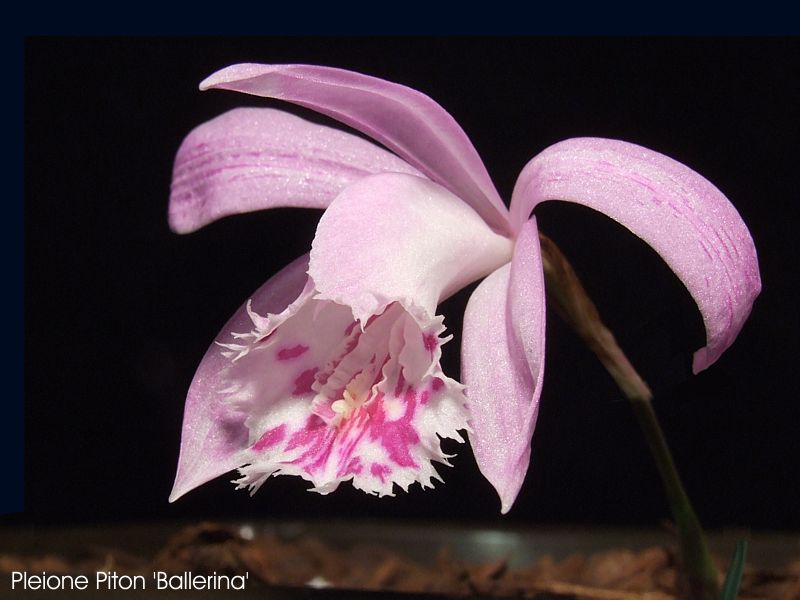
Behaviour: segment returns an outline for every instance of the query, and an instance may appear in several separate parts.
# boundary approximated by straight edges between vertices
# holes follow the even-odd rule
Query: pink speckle
[[[290,451],[299,447],[307,448],[302,455],[290,462],[303,466],[307,473],[312,473],[320,470],[328,463],[332,447],[332,443],[336,434],[334,429],[327,427],[325,421],[316,415],[311,415],[303,428],[293,434],[285,450]]]
[[[363,469],[363,466],[359,457],[354,457],[347,463],[346,467],[339,469],[337,474],[339,477],[343,477],[349,474],[353,474],[357,475],[362,473]]]
[[[428,402],[430,398],[430,392],[426,390],[425,390],[421,392],[420,400],[420,404],[425,406]]]
[[[319,440],[328,429],[324,420],[315,415],[311,415],[307,420],[304,427],[293,434],[287,446],[286,450],[291,450],[303,446],[308,446]]]
[[[599,171],[610,173],[616,172],[615,165],[609,161],[599,160],[594,163],[591,167]]]
[[[376,478],[380,479],[381,483],[385,483],[386,476],[389,475],[390,471],[389,467],[386,465],[378,463],[373,463],[370,468],[370,473]]]
[[[326,365],[325,370],[319,374],[318,378],[320,385],[325,385],[330,377],[334,372],[343,359],[357,347],[361,333],[358,329],[353,336],[348,340],[344,350],[340,355],[332,360]]]
[[[397,384],[396,384],[394,392],[394,396],[398,397],[402,395],[403,389],[405,385],[405,379],[401,371],[398,376]]]
[[[294,381],[294,386],[293,395],[300,396],[313,393],[312,386],[315,380],[315,376],[318,370],[317,368],[312,368],[302,372]]]
[[[317,378],[318,382],[323,386],[327,383],[328,380],[333,373],[335,366],[331,366],[325,371],[319,374]]]
[[[278,444],[284,439],[286,431],[286,425],[282,424],[265,432],[253,446],[253,449],[257,451],[261,451],[272,447]]]
[[[378,440],[387,452],[390,460],[401,467],[418,467],[412,456],[410,450],[419,444],[420,438],[412,423],[412,419],[416,409],[416,398],[413,388],[408,387],[404,399],[406,409],[403,416],[396,420],[387,420],[383,407],[382,394],[378,395],[368,408],[370,415],[369,427],[371,440]]]
[[[282,361],[287,360],[293,359],[301,355],[310,349],[309,347],[302,344],[299,344],[293,347],[281,349],[277,354],[277,358]]]
[[[352,337],[348,342],[345,348],[343,355],[349,354],[351,352],[356,348],[360,339],[362,333],[359,329]]]
[[[435,377],[434,377],[431,382],[431,387],[433,392],[437,392],[443,387],[444,383],[441,378]]]
[[[423,344],[426,350],[432,353],[438,346],[438,340],[436,335],[430,334],[423,334]]]

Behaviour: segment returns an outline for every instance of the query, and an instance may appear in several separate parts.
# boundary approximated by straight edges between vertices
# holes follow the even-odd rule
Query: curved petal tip
[[[687,166],[655,151],[623,141],[595,138],[575,138],[554,144],[532,159],[520,174],[512,196],[511,209],[515,225],[520,228],[537,204],[546,200],[556,199],[579,203],[599,211],[619,222],[650,245],[681,280],[697,304],[703,317],[707,339],[706,346],[695,353],[693,367],[695,374],[713,364],[733,342],[743,326],[761,289],[757,255],[750,232],[736,209],[717,187]]]
[[[202,81],[199,85],[199,89],[202,91],[219,87],[234,81],[239,81],[264,74],[271,68],[267,65],[252,63],[242,63],[225,67],[215,72]]]

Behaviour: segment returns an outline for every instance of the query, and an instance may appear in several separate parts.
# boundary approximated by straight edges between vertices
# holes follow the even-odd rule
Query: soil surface
[[[559,561],[546,557],[524,568],[514,568],[504,559],[474,564],[455,560],[447,547],[441,548],[436,559],[427,563],[416,562],[386,548],[361,545],[346,549],[334,548],[311,536],[288,542],[266,534],[245,539],[236,528],[204,522],[181,530],[153,557],[133,556],[123,551],[105,550],[82,557],[0,555],[0,572],[20,571],[76,574],[107,570],[134,575],[161,571],[178,574],[188,571],[198,574],[243,574],[265,586],[361,590],[378,590],[386,592],[484,598],[505,597],[547,599],[666,600],[680,597],[680,584],[675,553],[670,547],[653,547],[640,551],[621,549],[586,555],[575,554]],[[763,599],[800,600],[800,557],[780,568],[766,569],[749,566],[744,571],[740,600]],[[719,561],[720,573],[727,568],[727,558]]]

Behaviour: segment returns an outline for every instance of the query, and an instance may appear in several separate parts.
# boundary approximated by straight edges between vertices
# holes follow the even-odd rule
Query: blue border
[[[6,125],[9,129],[9,139],[18,142],[9,144],[8,171],[7,181],[11,187],[4,209],[2,244],[3,275],[7,285],[4,293],[6,322],[5,340],[6,350],[4,381],[3,417],[0,421],[0,451],[2,458],[3,491],[0,495],[0,513],[21,512],[24,507],[24,406],[23,399],[24,331],[23,242],[24,238],[23,183],[24,116],[23,109],[23,42],[21,38],[11,38],[10,42],[15,45],[9,51],[12,60],[10,64],[21,66],[18,73],[10,73],[11,80],[17,84],[7,87],[6,101],[10,104],[8,114],[19,116],[7,119]]]
[[[530,11],[521,14],[518,4],[499,2],[470,6],[454,2],[433,4],[407,1],[393,7],[391,14],[376,12],[373,3],[359,2],[309,6],[286,3],[207,12],[194,5],[175,4],[172,12],[164,10],[164,5],[147,2],[120,6],[116,18],[105,18],[96,11],[70,5],[50,5],[46,11],[37,10],[35,15],[25,14],[15,17],[20,23],[11,33],[24,35],[119,36],[231,35],[242,36],[288,35],[293,36],[465,35],[484,36],[618,36],[661,35],[674,36],[791,36],[800,32],[800,24],[787,4],[774,2],[760,3],[757,8],[745,5],[737,8],[729,3],[693,3],[676,1],[656,3],[627,2],[605,3],[589,2],[563,5],[537,5]]]

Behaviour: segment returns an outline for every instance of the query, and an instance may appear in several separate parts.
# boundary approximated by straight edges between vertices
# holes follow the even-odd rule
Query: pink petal
[[[512,263],[495,271],[478,286],[468,302],[464,318],[462,346],[462,373],[469,405],[471,430],[470,441],[480,470],[497,491],[501,501],[501,513],[508,512],[519,492],[529,465],[532,434],[536,423],[544,369],[545,313],[545,299],[540,250],[535,219],[531,219],[521,230],[514,251]]]
[[[405,490],[415,481],[428,488],[438,476],[432,462],[448,463],[440,447],[440,436],[463,441],[457,431],[468,426],[463,386],[444,376],[439,365],[443,328],[441,316],[421,324],[396,302],[359,328],[348,307],[315,297],[317,292],[305,274],[306,261],[301,258],[271,280],[232,319],[204,359],[193,381],[187,401],[178,473],[171,500],[217,476],[236,468],[240,471],[239,487],[255,491],[273,474],[297,475],[315,484],[313,490],[324,494],[333,491],[342,481],[352,480],[355,487],[376,495],[392,495],[395,483]]]
[[[565,200],[583,204],[604,213],[624,225],[654,248],[682,281],[697,303],[705,324],[708,345],[694,354],[694,371],[699,372],[714,363],[735,339],[748,316],[761,286],[756,254],[752,239],[740,216],[724,195],[708,181],[684,165],[646,148],[615,140],[582,138],[567,140],[550,147],[531,160],[520,175],[514,190],[511,206],[513,224],[518,229],[538,203],[552,199]]]
[[[224,406],[221,391],[229,385],[223,375],[231,362],[224,357],[218,344],[214,343],[207,351],[198,368],[189,390],[185,406],[181,446],[176,479],[170,498],[172,502],[190,490],[241,465],[241,453],[248,434],[244,421],[246,416],[229,410]],[[307,280],[306,272],[308,257],[304,256],[296,260],[270,279],[254,293],[251,306],[263,314],[280,313],[300,295]],[[246,306],[242,306],[230,319],[217,338],[218,343],[229,343],[231,333],[250,329],[252,325]]]
[[[345,186],[364,176],[384,172],[420,173],[401,159],[376,145],[351,134],[309,122],[285,112],[268,108],[243,108],[230,111],[194,129],[182,143],[175,160],[169,208],[169,222],[174,231],[181,233],[190,232],[224,216],[277,207],[325,208]]]
[[[422,321],[432,318],[439,301],[508,261],[512,250],[512,241],[493,232],[476,213],[447,190],[428,180],[403,174],[384,174],[363,179],[345,189],[322,215],[312,247],[309,272],[322,297],[352,307],[354,317],[363,322],[397,300]]]
[[[218,71],[200,84],[201,89],[220,88],[284,100],[318,111],[363,132],[386,146],[430,178],[446,187],[466,202],[498,232],[508,233],[507,212],[479,156],[460,126],[440,105],[416,90],[383,80],[344,70],[319,66],[239,64]]]

